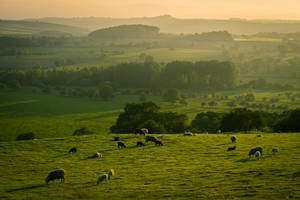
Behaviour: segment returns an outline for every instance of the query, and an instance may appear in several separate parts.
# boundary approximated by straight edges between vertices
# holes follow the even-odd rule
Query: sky
[[[108,17],[119,18],[142,17],[147,17],[158,16],[168,14],[178,18],[199,18],[222,19],[236,18],[249,19],[289,19],[300,20],[300,0],[0,0],[0,19],[20,19],[29,18],[52,17]]]

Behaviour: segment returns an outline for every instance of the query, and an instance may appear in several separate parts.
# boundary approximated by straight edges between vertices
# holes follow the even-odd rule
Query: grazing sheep
[[[183,135],[186,136],[193,136],[193,133],[189,132],[186,131],[186,133],[185,131]]]
[[[64,182],[65,178],[64,177],[66,173],[67,172],[63,169],[57,169],[50,171],[48,175],[45,180],[47,185],[49,181],[57,179],[60,179],[61,182]]]
[[[99,176],[97,181],[97,185],[104,180],[105,180],[105,184],[106,182],[107,184],[108,176],[107,174],[103,174]]]
[[[102,156],[102,154],[97,152],[96,151],[93,155],[89,155],[88,158],[101,158]]]
[[[231,136],[230,138],[232,142],[236,142],[236,138],[237,140],[236,136]]]
[[[157,140],[155,142],[156,145],[162,146],[163,144],[161,141]]]
[[[255,152],[259,151],[262,157],[263,155],[263,148],[260,146],[252,148],[251,148],[249,152],[249,157],[250,159],[252,154],[253,156],[255,153]]]
[[[231,151],[236,149],[236,146],[232,146],[234,147],[228,147],[227,151]]]
[[[137,146],[145,146],[141,141],[137,141],[136,147]]]
[[[277,153],[279,149],[277,148],[279,147],[273,147],[272,150],[273,153]]]
[[[256,159],[259,160],[261,155],[260,151],[256,151],[255,154]]]
[[[120,147],[126,148],[126,145],[124,143],[120,142],[118,142],[118,148],[122,148]]]
[[[110,180],[113,175],[114,177],[114,170],[113,169],[109,169],[108,172],[108,180]]]
[[[73,153],[77,152],[77,148],[75,147],[73,148],[71,148],[68,153]]]
[[[157,136],[157,138],[163,138],[162,134],[161,136]]]
[[[217,133],[220,134],[221,132],[221,130],[217,130]]]
[[[146,142],[150,141],[155,142],[157,139],[153,136],[146,136],[145,138]]]
[[[146,136],[144,135],[148,134],[148,129],[144,128],[140,128],[142,129],[136,129],[136,132],[134,133],[139,134]]]
[[[261,134],[257,134],[256,138],[257,137],[261,137]]]

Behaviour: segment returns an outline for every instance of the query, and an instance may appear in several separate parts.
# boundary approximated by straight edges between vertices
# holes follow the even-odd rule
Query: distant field
[[[109,129],[115,122],[119,114],[123,109],[126,103],[133,102],[139,102],[139,95],[117,95],[112,101],[92,100],[86,97],[81,97],[61,96],[55,91],[51,94],[47,95],[42,93],[33,93],[31,88],[23,88],[17,91],[0,90],[0,140],[14,140],[21,133],[33,131],[39,138],[50,138],[70,136],[73,134],[74,130],[82,127],[86,127],[98,134],[109,133]],[[190,122],[198,112],[209,111],[224,112],[233,109],[233,107],[227,106],[228,102],[233,101],[235,96],[247,94],[249,92],[254,92],[256,99],[253,103],[260,104],[269,102],[271,98],[278,98],[279,102],[273,103],[277,107],[271,111],[283,111],[282,109],[278,109],[277,106],[288,105],[290,109],[300,107],[300,99],[298,98],[293,102],[285,96],[286,91],[254,91],[237,90],[233,91],[214,92],[215,95],[222,96],[228,96],[229,100],[218,100],[211,97],[212,92],[192,93],[188,91],[181,91],[186,95],[187,99],[188,105],[175,104],[171,103],[163,102],[161,96],[147,96],[147,100],[151,100],[157,103],[163,111],[175,111],[181,113],[187,114]],[[209,101],[215,101],[219,104],[216,106],[211,106],[207,105]],[[204,98],[203,95],[209,95],[209,98]],[[297,94],[295,91],[290,93]],[[204,101],[206,105],[202,105]]]
[[[161,140],[165,146],[160,147],[150,143],[143,147],[135,147],[136,141],[144,140],[141,136],[127,135],[120,135],[121,139],[129,148],[123,149],[118,149],[116,143],[111,139],[116,135],[101,134],[97,135],[14,142],[0,142],[0,168],[1,172],[0,183],[0,199],[7,199],[251,199],[255,200],[260,199],[300,199],[300,147],[299,134],[262,134],[262,138],[257,138],[255,134],[237,134],[237,150],[230,152],[225,150],[232,145],[228,134],[200,134],[190,137],[185,137],[180,134],[166,135]],[[61,184],[57,181],[45,185],[45,178],[49,172],[56,168],[64,168],[67,172],[65,183]],[[259,145],[264,148],[264,157],[258,161],[248,158],[248,152],[250,148]],[[116,173],[112,180],[105,184],[96,185],[97,177],[111,168],[114,169]],[[102,153],[104,158],[92,159],[86,159],[86,157],[96,151]],[[76,145],[78,152],[72,155],[68,155],[67,151]],[[274,155],[270,152],[273,146],[279,146],[279,153]]]

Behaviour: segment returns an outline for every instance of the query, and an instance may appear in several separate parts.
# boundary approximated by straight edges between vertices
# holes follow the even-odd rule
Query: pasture
[[[0,154],[1,158],[0,165],[1,174],[0,181],[0,199],[159,199],[283,199],[300,199],[300,147],[299,134],[262,134],[262,138],[257,138],[255,134],[237,134],[237,143],[232,145],[229,134],[199,134],[195,136],[184,136],[180,134],[165,135],[161,140],[164,146],[156,146],[150,142],[143,147],[135,147],[137,140],[144,141],[144,137],[128,134],[124,135],[104,134],[24,141],[0,142]],[[64,168],[67,172],[65,183],[55,181],[46,186],[45,179],[49,171],[56,168]],[[250,148],[259,145],[264,148],[264,157],[257,162],[254,158],[248,159],[248,152]],[[96,185],[98,176],[107,172],[111,167],[116,173],[112,180],[105,184]],[[117,149],[117,142],[113,141],[113,136],[120,136],[121,141],[127,145],[127,149]],[[103,154],[103,158],[87,159],[85,157],[97,151]],[[271,148],[278,145],[280,151],[276,154],[271,154]],[[71,154],[67,153],[70,148],[77,146],[77,153]],[[226,152],[227,147],[237,145],[237,150]]]

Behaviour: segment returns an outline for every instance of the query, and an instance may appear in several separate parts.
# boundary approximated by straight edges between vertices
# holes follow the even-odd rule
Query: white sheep
[[[189,132],[186,131],[183,135],[186,136],[193,136],[193,133]]]
[[[97,152],[96,151],[93,155],[89,155],[88,158],[101,158],[102,156],[102,154]]]
[[[114,176],[115,173],[113,169],[109,169],[108,172],[108,180],[110,180],[112,176]]]
[[[273,147],[272,150],[273,153],[277,153],[279,149],[277,148],[279,147]]]
[[[260,151],[256,151],[255,154],[256,159],[259,160],[261,156],[261,155]]]
[[[99,176],[97,181],[97,185],[104,180],[105,180],[105,184],[106,182],[107,184],[108,176],[107,174],[103,174]]]
[[[249,158],[251,158],[251,155],[255,155],[256,152],[259,151],[262,157],[263,155],[263,148],[260,146],[256,146],[258,147],[251,148],[249,152]]]

